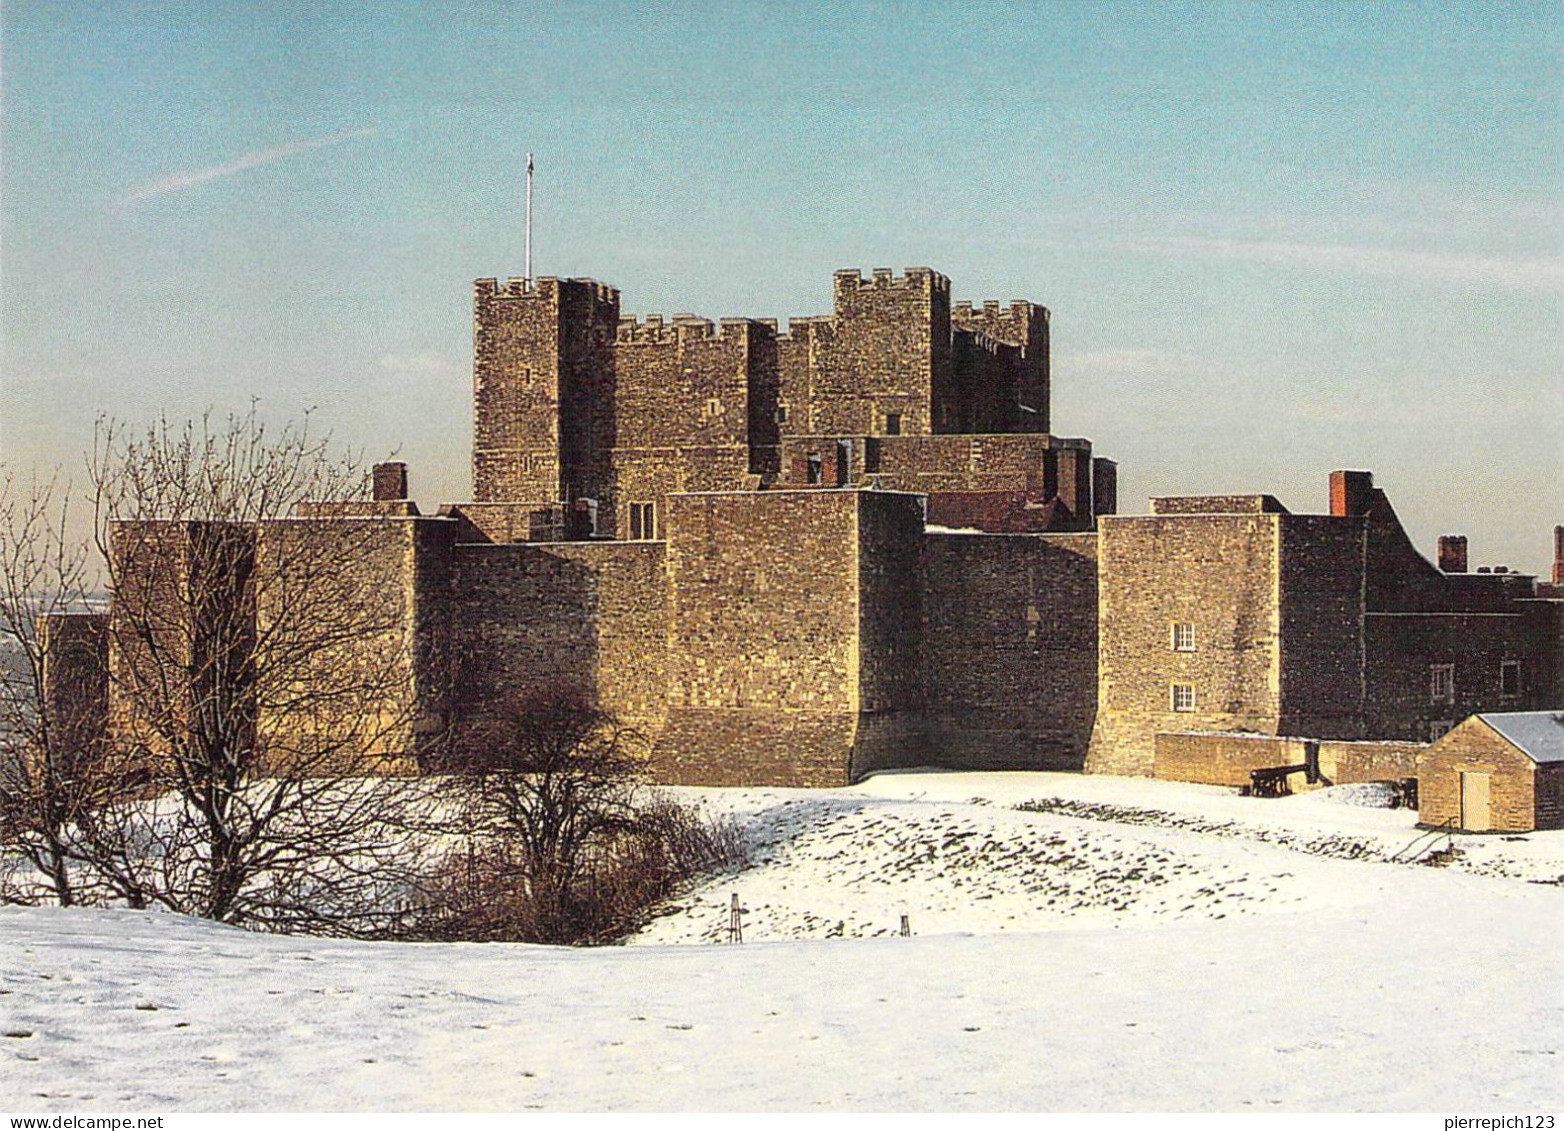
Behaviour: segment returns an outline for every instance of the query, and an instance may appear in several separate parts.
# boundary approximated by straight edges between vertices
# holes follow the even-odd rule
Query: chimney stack
[[[372,486],[373,499],[378,502],[407,500],[408,493],[407,465],[403,462],[387,462],[373,465]]]
[[[1438,568],[1445,573],[1466,573],[1468,569],[1468,538],[1462,535],[1445,535],[1438,538]]]
[[[1330,473],[1330,515],[1337,517],[1359,516],[1366,513],[1373,488],[1372,472],[1338,470]]]
[[[1092,472],[1093,514],[1097,516],[1104,515],[1112,515],[1117,513],[1117,465],[1115,461],[1102,457],[1092,457]]]

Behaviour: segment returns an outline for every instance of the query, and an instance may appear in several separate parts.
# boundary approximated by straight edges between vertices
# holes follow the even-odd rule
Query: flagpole
[[[532,281],[532,209],[533,155],[529,151],[527,155],[526,178],[526,209],[525,232],[525,276],[528,283]]]

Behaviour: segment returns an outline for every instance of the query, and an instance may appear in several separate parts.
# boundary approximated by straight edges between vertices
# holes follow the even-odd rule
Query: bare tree
[[[163,420],[141,434],[101,423],[90,465],[100,549],[105,559],[112,602],[108,622],[110,731],[120,757],[135,765],[147,783],[140,796],[120,795],[94,809],[94,862],[120,894],[190,914],[259,927],[374,934],[395,900],[409,849],[401,811],[418,800],[412,780],[420,710],[409,647],[412,596],[398,574],[405,561],[407,528],[366,503],[365,469],[298,424],[270,434],[253,411],[249,415],[175,426]],[[332,500],[326,511],[299,518],[291,511],[298,500]]]
[[[442,767],[448,830],[462,830],[467,846],[446,858],[418,931],[435,937],[508,940],[571,944],[604,942],[621,936],[639,924],[651,906],[696,872],[733,863],[742,856],[742,842],[732,826],[715,824],[648,786],[643,737],[576,693],[554,688],[518,700],[507,709],[485,714],[465,732]]]
[[[88,613],[89,550],[85,539],[73,539],[69,534],[70,495],[56,480],[21,482],[9,471],[0,477],[0,852],[16,853],[42,881],[22,879],[6,895],[30,903],[46,897],[67,906],[81,899],[72,840],[77,821],[94,806],[106,785],[101,690],[102,622]]]

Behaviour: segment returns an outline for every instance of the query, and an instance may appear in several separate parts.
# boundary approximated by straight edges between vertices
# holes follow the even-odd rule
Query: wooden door
[[[1490,807],[1490,774],[1485,772],[1461,772],[1461,827],[1468,831],[1491,831]]]

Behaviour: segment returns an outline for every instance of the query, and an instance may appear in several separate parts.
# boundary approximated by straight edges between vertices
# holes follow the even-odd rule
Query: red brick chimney
[[[1466,536],[1458,535],[1443,535],[1438,540],[1438,568],[1444,573],[1466,573],[1468,569],[1468,540]]]
[[[1366,512],[1373,488],[1372,472],[1338,470],[1330,473],[1330,515],[1337,517],[1360,516]]]
[[[372,491],[374,501],[399,501],[408,499],[407,465],[403,462],[387,462],[374,465],[372,476]]]

